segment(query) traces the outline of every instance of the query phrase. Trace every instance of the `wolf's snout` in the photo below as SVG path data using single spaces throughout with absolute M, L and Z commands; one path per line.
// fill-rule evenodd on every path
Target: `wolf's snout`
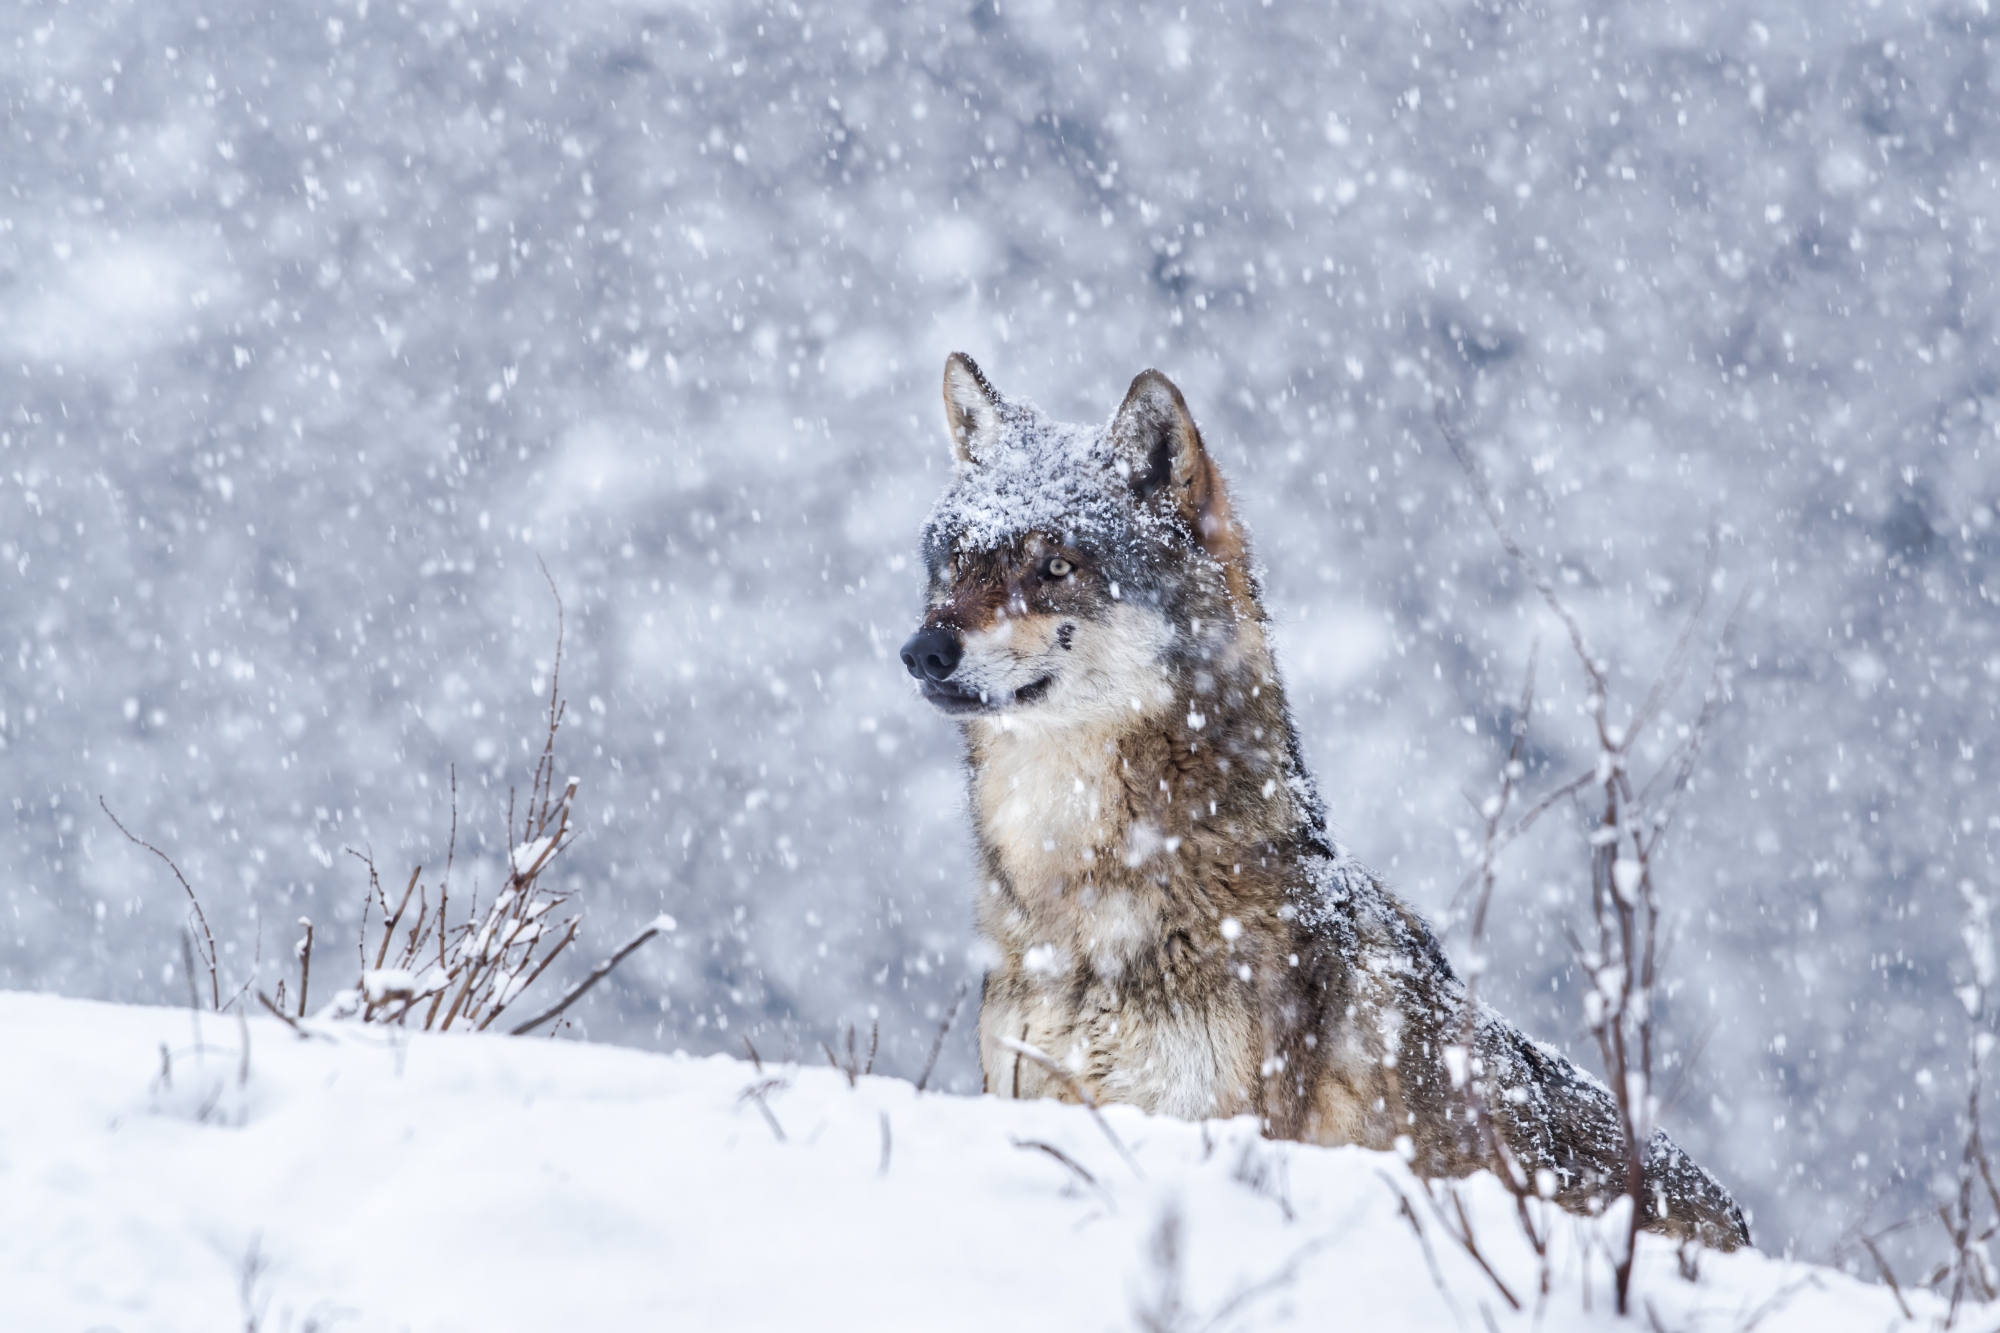
M 951 676 L 962 659 L 963 645 L 959 635 L 951 629 L 937 627 L 920 630 L 905 643 L 900 652 L 901 659 L 910 675 L 920 681 L 942 682 Z

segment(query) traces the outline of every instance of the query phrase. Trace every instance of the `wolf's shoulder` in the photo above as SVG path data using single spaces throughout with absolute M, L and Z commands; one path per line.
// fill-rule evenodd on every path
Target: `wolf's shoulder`
M 1302 873 L 1297 906 L 1302 923 L 1351 958 L 1364 951 L 1386 953 L 1395 958 L 1402 969 L 1422 975 L 1429 982 L 1456 990 L 1459 983 L 1435 931 L 1423 916 L 1393 892 L 1345 848 L 1333 840 L 1313 834 L 1299 854 Z

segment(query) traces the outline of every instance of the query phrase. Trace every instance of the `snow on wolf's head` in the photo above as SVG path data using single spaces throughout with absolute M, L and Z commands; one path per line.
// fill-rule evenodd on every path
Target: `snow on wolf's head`
M 1141 372 L 1108 422 L 1094 427 L 1053 422 L 1029 404 L 999 394 L 968 356 L 955 352 L 945 364 L 944 397 L 955 472 L 923 529 L 923 551 L 928 571 L 927 614 L 900 654 L 927 699 L 944 712 L 1002 724 L 1111 724 L 1153 713 L 1189 693 L 1205 693 L 1250 650 L 1262 658 L 1262 616 L 1242 534 L 1231 512 L 1225 487 L 1178 389 L 1155 369 Z

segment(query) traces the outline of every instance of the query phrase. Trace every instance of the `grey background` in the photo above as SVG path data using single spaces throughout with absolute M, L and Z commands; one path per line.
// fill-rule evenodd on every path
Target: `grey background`
M 1184 387 L 1256 539 L 1304 739 L 1343 838 L 1427 912 L 1442 913 L 1464 871 L 1465 792 L 1487 789 L 1530 642 L 1543 644 L 1535 780 L 1546 785 L 1587 759 L 1576 666 L 1484 525 L 1429 416 L 1434 394 L 1452 399 L 1529 547 L 1562 581 L 1631 706 L 1670 646 L 1718 532 L 1725 602 L 1749 590 L 1729 696 L 1663 873 L 1677 928 L 1667 1029 L 1692 1062 L 1667 1124 L 1749 1204 L 1764 1245 L 1826 1255 L 1846 1228 L 1919 1209 L 1951 1152 L 1964 1078 L 1960 880 L 1993 886 L 1996 556 L 1993 20 L 1974 7 L 1771 4 L 774 5 L 29 3 L 0 24 L 7 188 L 0 192 L 0 809 L 0 985 L 169 1003 L 183 903 L 170 877 L 116 836 L 96 797 L 175 855 L 202 893 L 232 977 L 275 981 L 304 913 L 319 921 L 328 987 L 360 913 L 358 847 L 393 867 L 441 859 L 454 763 L 469 875 L 494 883 L 508 784 L 526 784 L 555 632 L 542 557 L 569 606 L 563 767 L 580 775 L 588 834 L 564 864 L 588 911 L 573 975 L 658 910 L 681 922 L 579 1010 L 587 1037 L 639 1046 L 796 1052 L 879 1014 L 887 1070 L 915 1074 L 954 987 L 977 977 L 955 736 L 916 702 L 893 656 L 919 602 L 913 535 L 946 469 L 935 381 L 948 349 L 973 352 L 1001 386 L 1069 419 L 1101 420 L 1149 363 Z M 1561 926 L 1577 917 L 1579 820 L 1564 811 L 1504 862 L 1491 996 L 1591 1065 Z M 965 1021 L 940 1065 L 947 1086 L 978 1087 Z

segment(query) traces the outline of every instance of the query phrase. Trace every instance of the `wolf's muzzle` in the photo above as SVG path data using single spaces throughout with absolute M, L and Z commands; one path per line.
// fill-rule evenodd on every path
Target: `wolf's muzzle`
M 920 630 L 901 647 L 900 657 L 909 674 L 920 682 L 944 682 L 955 672 L 963 656 L 963 643 L 957 632 L 944 626 Z

